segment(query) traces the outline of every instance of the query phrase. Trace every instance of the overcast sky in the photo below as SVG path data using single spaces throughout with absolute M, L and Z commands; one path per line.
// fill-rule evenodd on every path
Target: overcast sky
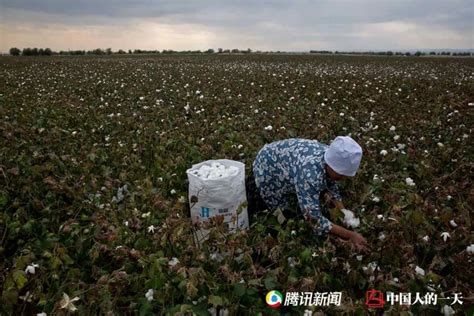
M 11 47 L 49 47 L 55 50 L 106 48 L 119 49 L 144 49 L 205 50 L 209 48 L 231 48 L 262 50 L 307 51 L 311 49 L 346 50 L 366 50 L 389 49 L 394 50 L 434 48 L 473 48 L 474 20 L 474 0 L 344 0 L 304 0 L 270 1 L 146 0 L 0 0 L 0 51 L 6 52 Z

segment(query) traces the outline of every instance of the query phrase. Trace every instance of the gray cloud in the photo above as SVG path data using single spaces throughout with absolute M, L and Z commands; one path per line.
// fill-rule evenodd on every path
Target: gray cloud
M 2 12 L 0 24 L 2 32 L 12 32 L 27 26 L 32 28 L 51 30 L 52 37 L 59 30 L 55 28 L 93 27 L 104 30 L 102 40 L 108 40 L 104 32 L 111 26 L 133 29 L 139 34 L 139 24 L 160 25 L 162 30 L 173 28 L 207 35 L 206 45 L 244 48 L 252 44 L 260 45 L 252 48 L 291 50 L 326 49 L 391 49 L 416 48 L 411 45 L 435 48 L 459 44 L 465 48 L 473 48 L 473 2 L 469 0 L 435 1 L 421 0 L 417 1 L 401 0 L 397 1 L 381 0 L 342 1 L 334 0 L 311 1 L 307 0 L 281 1 L 212 1 L 208 0 L 194 1 L 162 0 L 158 1 L 144 0 L 127 1 L 123 0 L 87 0 L 71 1 L 49 0 L 2 0 L 0 8 Z M 111 32 L 109 42 L 120 43 L 118 32 Z M 124 42 L 122 46 L 127 48 L 131 45 Z M 159 34 L 166 37 L 167 32 Z

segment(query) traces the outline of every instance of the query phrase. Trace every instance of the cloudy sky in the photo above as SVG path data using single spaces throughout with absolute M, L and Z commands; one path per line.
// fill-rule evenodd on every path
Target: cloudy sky
M 0 51 L 6 52 L 11 47 L 49 47 L 55 50 L 106 48 L 121 49 L 171 49 L 178 50 L 218 48 L 265 50 L 306 51 L 312 49 L 345 50 L 376 50 L 389 49 L 393 50 L 435 48 L 473 48 L 474 26 L 474 1 L 470 0 L 307 0 L 268 1 L 153 0 L 0 0 Z

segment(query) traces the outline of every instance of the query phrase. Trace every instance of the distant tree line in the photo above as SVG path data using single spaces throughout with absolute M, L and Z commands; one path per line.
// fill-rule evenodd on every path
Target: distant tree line
M 245 50 L 241 50 L 236 48 L 230 49 L 218 48 L 216 52 L 212 47 L 205 51 L 197 50 L 186 50 L 182 51 L 168 50 L 144 50 L 138 49 L 125 51 L 121 49 L 114 51 L 110 48 L 103 49 L 99 48 L 91 50 L 70 50 L 66 51 L 62 50 L 58 52 L 53 51 L 49 48 L 25 48 L 21 49 L 14 47 L 10 49 L 10 55 L 17 56 L 40 56 L 63 55 L 96 55 L 129 54 L 248 54 L 252 53 L 261 54 L 276 54 L 287 53 L 289 52 L 275 51 L 256 51 L 254 52 L 249 48 Z M 336 54 L 363 55 L 402 56 L 423 56 L 427 55 L 448 56 L 472 56 L 473 54 L 469 52 L 454 52 L 444 51 L 438 52 L 432 51 L 428 53 L 419 51 L 412 53 L 408 52 L 378 51 L 377 52 L 371 51 L 362 52 L 348 51 L 311 50 L 310 50 L 309 54 Z
M 359 51 L 355 52 L 356 51 L 339 51 L 317 50 L 310 50 L 310 54 L 338 54 L 361 55 L 370 55 L 393 56 L 423 56 L 427 55 L 434 56 L 472 56 L 472 53 L 468 52 L 454 52 L 444 51 L 438 52 L 432 51 L 428 53 L 420 51 L 418 51 L 412 54 L 411 52 L 404 52 L 396 51 L 398 52 L 388 51 L 367 51 L 363 52 Z
M 53 51 L 49 48 L 44 49 L 42 48 L 25 48 L 21 49 L 14 47 L 9 50 L 10 55 L 17 56 L 39 56 L 62 55 L 101 55 L 124 54 L 213 54 L 217 52 L 211 48 L 205 51 L 197 50 L 190 50 L 178 51 L 165 49 L 160 51 L 158 50 L 144 50 L 138 49 L 132 50 L 130 49 L 127 51 L 120 49 L 118 51 L 114 51 L 110 48 L 103 49 L 99 48 L 91 50 L 83 50 Z M 251 53 L 252 51 L 250 48 L 246 50 L 232 49 L 233 50 L 219 48 L 217 53 L 227 54 L 234 53 Z
M 10 54 L 16 56 L 20 55 L 20 54 L 24 56 L 49 56 L 54 54 L 54 52 L 49 48 L 44 48 L 46 49 L 40 48 L 25 48 L 21 50 L 15 47 L 10 49 Z

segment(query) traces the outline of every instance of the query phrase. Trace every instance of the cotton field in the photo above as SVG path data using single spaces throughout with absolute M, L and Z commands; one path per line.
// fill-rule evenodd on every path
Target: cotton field
M 80 314 L 199 314 L 255 314 L 269 312 L 264 297 L 269 290 L 308 292 L 342 292 L 341 306 L 310 307 L 335 316 L 344 312 L 366 315 L 365 291 L 437 293 L 437 304 L 393 305 L 389 311 L 434 314 L 449 310 L 461 314 L 473 314 L 472 266 L 473 262 L 472 208 L 474 204 L 473 167 L 474 60 L 470 58 L 392 57 L 282 55 L 251 55 L 185 56 L 37 57 L 0 57 L 0 281 L 1 293 L 0 314 L 58 314 L 76 311 Z M 364 149 L 358 176 L 340 184 L 345 206 L 353 213 L 343 214 L 325 205 L 326 215 L 339 225 L 347 221 L 370 242 L 371 253 L 357 253 L 348 243 L 331 236 L 324 239 L 313 234 L 303 218 L 282 219 L 265 210 L 250 219 L 250 229 L 224 237 L 222 222 L 215 220 L 208 242 L 200 247 L 193 242 L 188 200 L 186 169 L 207 159 L 230 159 L 244 162 L 247 174 L 258 151 L 266 142 L 293 137 L 315 139 L 327 144 L 337 135 L 351 135 Z M 199 177 L 220 177 L 233 173 L 216 165 L 199 171 Z M 303 314 L 308 306 L 282 308 L 282 314 Z M 455 293 L 461 293 L 464 304 L 451 304 Z M 276 226 L 276 236 L 268 234 L 268 225 Z

